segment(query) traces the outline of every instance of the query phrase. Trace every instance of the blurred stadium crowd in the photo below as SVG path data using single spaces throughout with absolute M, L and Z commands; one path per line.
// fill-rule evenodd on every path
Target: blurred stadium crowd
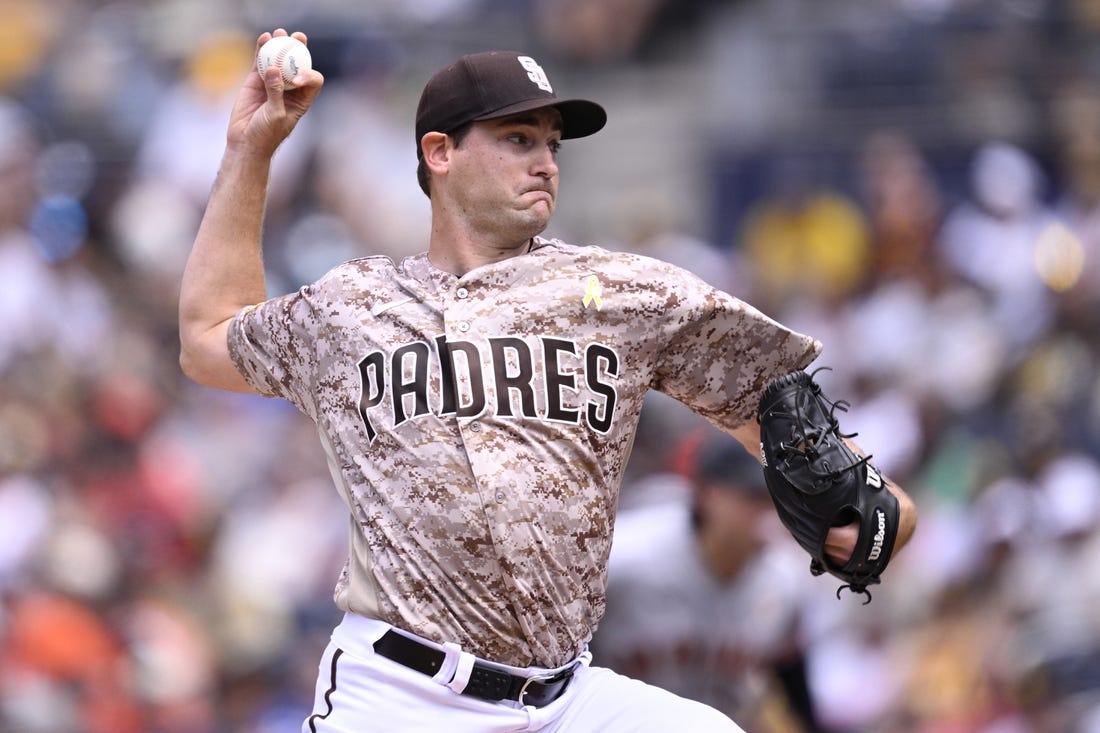
M 865 608 L 806 571 L 797 630 L 821 731 L 1100 732 L 1100 72 L 1100 7 L 1090 0 L 402 0 L 218 3 L 210 0 L 0 0 L 0 579 L 0 733 L 268 733 L 297 730 L 310 705 L 318 655 L 336 618 L 330 593 L 345 552 L 346 520 L 309 423 L 285 403 L 200 389 L 178 372 L 176 286 L 222 150 L 227 113 L 259 32 L 278 25 L 310 33 L 314 62 L 328 81 L 315 109 L 277 157 L 265 242 L 272 294 L 296 288 L 346 257 L 417 252 L 426 242 L 427 202 L 416 187 L 411 118 L 420 87 L 431 71 L 463 52 L 509 45 L 537 55 L 559 88 L 606 103 L 612 121 L 599 137 L 565 147 L 559 214 L 549 233 L 567 240 L 639 251 L 682 264 L 825 343 L 826 391 L 854 403 L 843 423 L 921 506 L 919 531 Z M 656 397 L 641 426 L 622 499 L 627 510 L 651 502 L 694 418 Z

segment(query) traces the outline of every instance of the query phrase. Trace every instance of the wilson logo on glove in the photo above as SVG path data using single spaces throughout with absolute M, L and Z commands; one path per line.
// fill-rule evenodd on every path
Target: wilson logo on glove
M 878 530 L 873 537 L 873 544 L 870 552 L 868 555 L 868 561 L 875 561 L 880 557 L 886 537 L 887 531 L 887 521 L 885 513 L 879 509 L 875 511 L 878 522 Z
M 867 479 L 867 484 L 873 488 L 877 489 L 881 489 L 883 485 L 883 481 L 881 473 L 876 469 L 868 464 Z

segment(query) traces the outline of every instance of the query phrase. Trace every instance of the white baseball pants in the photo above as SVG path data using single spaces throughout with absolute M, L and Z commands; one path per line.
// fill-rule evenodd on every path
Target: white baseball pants
M 516 731 L 542 731 L 546 733 L 664 733 L 671 731 L 691 731 L 695 733 L 744 733 L 737 725 L 716 710 L 606 669 L 589 665 L 590 655 L 585 653 L 567 688 L 560 698 L 541 708 L 506 701 L 494 702 L 454 692 L 445 680 L 420 673 L 375 653 L 372 644 L 390 628 L 388 624 L 348 613 L 335 630 L 320 663 L 313 714 L 303 722 L 302 733 L 438 733 L 502 733 Z

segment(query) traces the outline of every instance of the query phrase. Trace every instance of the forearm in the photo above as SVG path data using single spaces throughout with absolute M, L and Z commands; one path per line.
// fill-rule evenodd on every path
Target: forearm
M 904 489 L 883 473 L 882 478 L 885 486 L 898 502 L 899 509 L 898 528 L 893 549 L 895 554 L 908 542 L 914 533 L 917 519 L 917 512 L 915 504 Z M 860 446 L 850 439 L 845 439 L 845 443 L 858 455 L 862 457 L 867 455 Z
M 266 299 L 261 237 L 271 160 L 280 144 L 290 135 L 323 86 L 322 74 L 306 67 L 297 74 L 293 88 L 285 87 L 277 65 L 269 65 L 262 77 L 254 66 L 242 85 L 228 123 L 226 151 L 181 282 L 179 317 L 181 348 L 180 364 L 187 376 L 204 385 L 242 391 L 253 391 L 232 364 L 226 338 L 231 318 L 243 308 Z M 256 50 L 274 36 L 286 36 L 284 28 L 257 37 Z M 296 32 L 293 37 L 304 43 L 307 36 Z
M 181 366 L 186 374 L 204 385 L 248 391 L 248 386 L 228 361 L 225 341 L 229 320 L 243 307 L 260 302 L 267 297 L 261 247 L 261 236 L 271 156 L 240 146 L 227 148 L 182 278 L 180 294 L 179 319 L 181 346 Z
M 916 507 L 910 496 L 900 487 L 885 476 L 887 489 L 898 499 L 899 507 L 899 524 L 894 549 L 895 554 L 909 541 L 915 531 L 917 520 L 917 512 Z

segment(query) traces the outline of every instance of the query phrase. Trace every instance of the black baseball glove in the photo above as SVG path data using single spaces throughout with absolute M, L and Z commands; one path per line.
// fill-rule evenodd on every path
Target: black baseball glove
M 769 492 L 783 524 L 812 558 L 810 569 L 815 576 L 827 571 L 845 582 L 836 593 L 846 588 L 871 598 L 866 586 L 880 583 L 880 575 L 889 563 L 897 534 L 899 515 L 898 500 L 887 490 L 881 473 L 869 462 L 870 456 L 858 456 L 844 440 L 854 436 L 841 434 L 835 412 L 847 410 L 847 403 L 829 401 L 811 375 L 799 370 L 774 380 L 765 389 L 758 409 L 764 474 Z M 836 565 L 825 556 L 825 542 L 829 529 L 856 521 L 859 526 L 859 538 L 853 554 L 844 565 Z

